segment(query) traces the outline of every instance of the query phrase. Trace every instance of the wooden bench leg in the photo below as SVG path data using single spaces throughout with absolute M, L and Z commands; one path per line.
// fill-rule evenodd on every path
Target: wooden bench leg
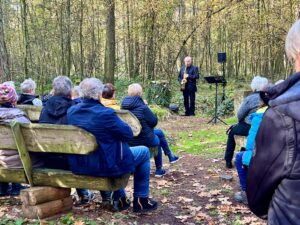
M 70 211 L 72 209 L 73 203 L 72 197 L 70 196 L 71 190 L 68 188 L 41 187 L 33 187 L 31 188 L 25 189 L 21 191 L 20 197 L 23 205 L 22 206 L 23 216 L 30 219 L 41 219 L 53 216 L 62 213 Z

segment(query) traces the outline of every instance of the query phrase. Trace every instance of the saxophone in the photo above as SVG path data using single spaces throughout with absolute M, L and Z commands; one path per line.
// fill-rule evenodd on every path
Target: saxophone
M 184 74 L 183 75 L 183 79 L 181 81 L 181 85 L 180 90 L 183 91 L 184 91 L 186 86 L 187 80 L 187 67 L 185 67 Z

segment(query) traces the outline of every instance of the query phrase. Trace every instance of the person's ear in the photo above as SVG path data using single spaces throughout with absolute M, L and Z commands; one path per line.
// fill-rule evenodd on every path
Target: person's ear
M 300 53 L 297 53 L 295 60 L 294 67 L 295 67 L 295 71 L 298 72 L 300 71 Z

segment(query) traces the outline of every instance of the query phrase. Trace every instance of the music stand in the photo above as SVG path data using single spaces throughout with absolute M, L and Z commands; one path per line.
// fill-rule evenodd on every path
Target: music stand
M 224 121 L 217 116 L 218 104 L 217 100 L 218 94 L 218 84 L 223 84 L 224 86 L 227 82 L 223 76 L 206 76 L 208 77 L 204 77 L 206 81 L 210 84 L 215 84 L 216 88 L 215 97 L 215 110 L 214 117 L 207 123 L 212 123 L 216 124 L 218 120 L 226 125 L 227 125 Z

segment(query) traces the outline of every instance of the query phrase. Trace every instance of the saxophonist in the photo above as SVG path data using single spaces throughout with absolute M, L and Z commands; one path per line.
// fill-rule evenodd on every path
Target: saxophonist
M 184 60 L 184 64 L 181 68 L 179 73 L 178 80 L 180 85 L 180 89 L 183 93 L 184 101 L 185 112 L 184 116 L 195 116 L 195 97 L 197 89 L 197 79 L 199 79 L 199 72 L 198 67 L 192 65 L 192 59 L 190 56 L 186 56 Z

